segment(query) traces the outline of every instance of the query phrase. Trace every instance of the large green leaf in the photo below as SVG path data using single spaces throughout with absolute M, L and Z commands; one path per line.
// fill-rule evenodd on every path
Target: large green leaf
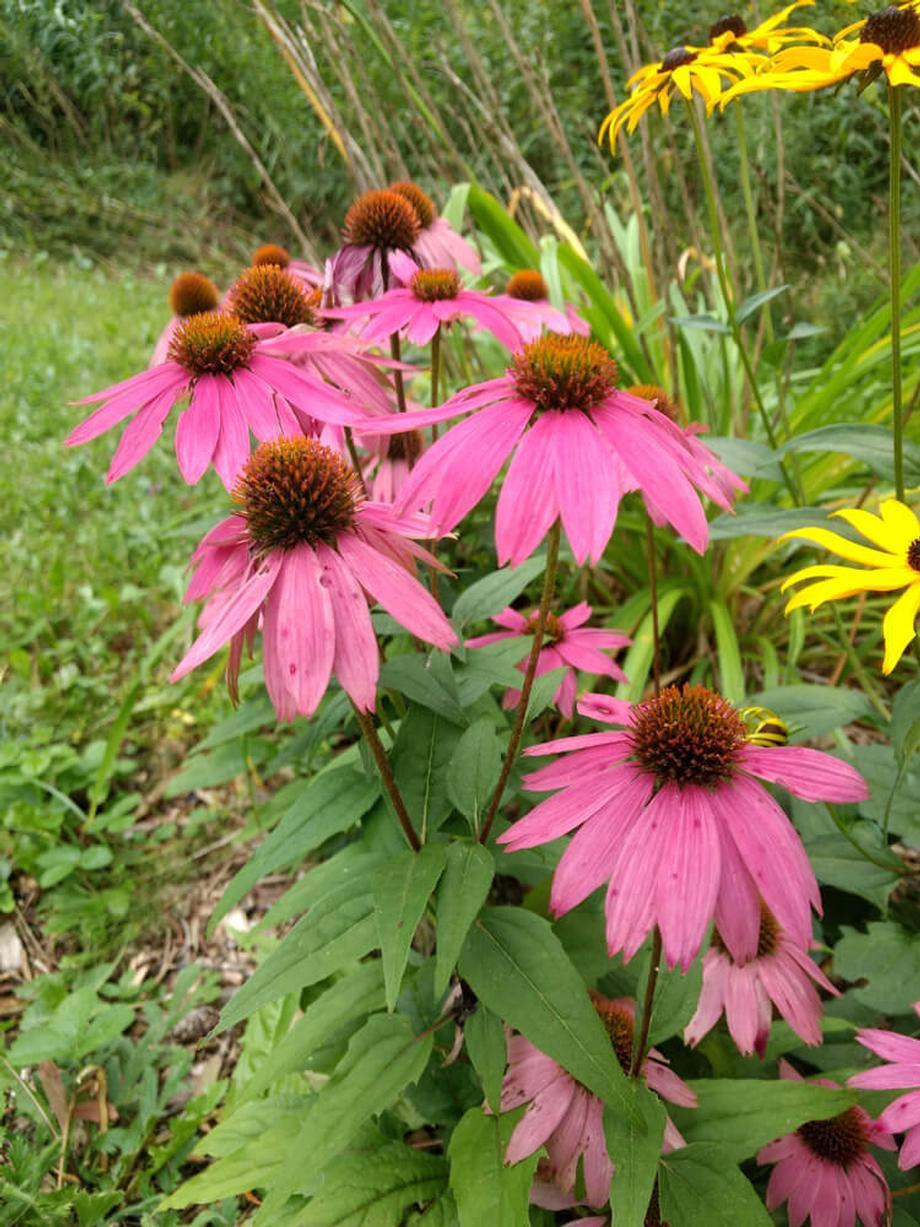
M 446 869 L 438 891 L 437 908 L 437 939 L 434 990 L 436 996 L 444 992 L 461 950 L 470 926 L 487 898 L 494 874 L 493 854 L 476 841 L 458 840 L 451 843 L 447 851 Z
M 662 1158 L 659 1173 L 661 1219 L 674 1227 L 772 1227 L 772 1220 L 755 1190 L 719 1146 L 696 1144 L 673 1152 Z
M 881 910 L 885 908 L 889 894 L 901 876 L 902 862 L 889 850 L 876 825 L 866 822 L 859 822 L 849 829 L 849 839 L 838 831 L 807 837 L 803 841 L 818 882 L 864 897 Z M 854 847 L 854 840 L 860 847 Z M 865 856 L 859 848 L 865 849 Z
M 771 503 L 749 502 L 740 504 L 734 513 L 724 513 L 718 516 L 709 524 L 709 541 L 727 540 L 747 536 L 755 536 L 777 538 L 783 534 L 800 528 L 817 526 L 824 527 L 832 526 L 827 512 L 821 508 L 813 507 L 781 508 Z
M 834 952 L 834 971 L 841 976 L 860 985 L 851 990 L 856 1000 L 869 1007 L 888 1015 L 908 1012 L 918 995 L 917 986 L 920 981 L 920 945 L 915 936 L 896 924 L 888 922 L 871 922 L 864 934 L 846 926 Z
M 853 423 L 835 423 L 796 435 L 777 451 L 780 456 L 790 452 L 842 453 L 861 461 L 881 476 L 889 480 L 893 479 L 893 459 L 891 431 L 889 427 L 865 422 Z M 920 483 L 920 447 L 905 439 L 904 447 L 905 475 L 908 485 L 912 486 Z
M 434 830 L 448 815 L 452 808 L 447 786 L 448 769 L 461 735 L 461 728 L 429 709 L 412 704 L 407 715 L 401 722 L 391 757 L 393 773 L 411 818 L 419 831 Z
M 611 1190 L 611 1205 L 613 1221 L 620 1227 L 643 1227 L 656 1176 L 666 1118 L 666 1114 L 660 1099 L 639 1082 L 633 1089 L 637 1111 L 641 1112 L 646 1130 L 638 1130 L 621 1117 L 609 1110 L 605 1112 L 604 1125 L 608 1151 L 616 1168 Z
M 860 691 L 845 688 L 822 685 L 799 684 L 772 688 L 752 695 L 749 700 L 750 704 L 763 706 L 777 713 L 791 726 L 790 741 L 810 740 L 861 718 L 869 712 L 869 701 Z
M 689 1143 L 716 1143 L 725 1157 L 732 1162 L 739 1162 L 754 1155 L 763 1145 L 793 1131 L 806 1121 L 826 1119 L 845 1111 L 857 1102 L 856 1092 L 844 1089 L 836 1089 L 796 1080 L 726 1079 L 705 1079 L 688 1083 L 699 1098 L 699 1107 L 682 1112 L 679 1124 Z
M 504 1155 L 514 1124 L 514 1113 L 498 1117 L 486 1115 L 481 1108 L 471 1108 L 463 1117 L 454 1131 L 449 1144 L 450 1184 L 458 1210 L 460 1227 L 527 1227 L 529 1190 L 538 1159 L 538 1153 L 511 1167 L 505 1166 Z
M 481 717 L 470 726 L 461 737 L 448 769 L 448 792 L 456 808 L 468 818 L 474 831 L 478 831 L 480 819 L 489 802 L 501 770 L 501 749 L 494 724 L 488 717 Z
M 311 1101 L 303 1114 L 301 1128 L 290 1133 L 284 1162 L 255 1221 L 260 1225 L 273 1223 L 273 1217 L 292 1194 L 309 1189 L 328 1163 L 343 1152 L 365 1123 L 392 1105 L 410 1083 L 416 1082 L 424 1070 L 430 1057 L 433 1039 L 432 1034 L 415 1036 L 407 1018 L 393 1014 L 373 1016 L 352 1038 L 345 1056 L 328 1083 Z
M 492 1111 L 497 1113 L 500 1109 L 501 1089 L 506 1063 L 506 1038 L 503 1024 L 500 1018 L 480 1002 L 473 1014 L 464 1023 L 464 1037 L 466 1052 L 482 1083 L 485 1097 Z
M 340 1155 L 325 1169 L 322 1182 L 298 1220 L 300 1227 L 392 1227 L 400 1222 L 409 1206 L 434 1200 L 446 1189 L 449 1165 L 443 1157 L 425 1153 L 396 1141 L 371 1152 Z
M 378 959 L 362 964 L 336 982 L 307 1007 L 306 1011 L 259 1065 L 255 1074 L 243 1087 L 240 1097 L 241 1103 L 262 1093 L 275 1081 L 289 1073 L 299 1072 L 306 1067 L 310 1057 L 338 1031 L 348 1023 L 383 1008 L 385 1003 L 382 964 Z
M 386 992 L 386 1003 L 389 1010 L 394 1009 L 408 958 L 411 942 L 432 892 L 444 868 L 446 857 L 446 845 L 428 843 L 418 853 L 408 850 L 381 865 L 375 875 L 373 889 Z
M 534 244 L 493 195 L 475 184 L 470 184 L 467 204 L 477 226 L 491 241 L 505 263 L 514 269 L 535 268 L 539 263 L 539 252 Z
M 548 922 L 528 911 L 509 907 L 487 908 L 472 927 L 460 960 L 460 971 L 482 1002 L 568 1071 L 577 1080 L 641 1127 L 627 1080 L 614 1053 L 610 1040 L 589 1000 L 585 986 Z
M 379 782 L 352 768 L 337 768 L 318 775 L 289 809 L 278 826 L 261 844 L 243 868 L 238 871 L 224 890 L 209 923 L 209 933 L 230 909 L 266 874 L 298 862 L 332 836 L 348 829 L 370 808 L 379 794 Z
M 534 579 L 541 575 L 545 568 L 545 555 L 541 554 L 526 561 L 517 567 L 497 570 L 464 588 L 458 597 L 451 612 L 451 617 L 458 629 L 463 629 L 467 624 L 482 621 L 501 611 L 512 603 Z
M 465 725 L 467 721 L 460 703 L 456 685 L 452 675 L 449 658 L 440 653 L 434 653 L 429 659 L 416 652 L 395 657 L 385 662 L 381 670 L 380 683 L 384 688 L 395 690 L 456 724 Z
M 319 982 L 343 967 L 366 954 L 377 945 L 378 939 L 374 903 L 371 891 L 373 868 L 366 871 L 361 879 L 349 882 L 320 900 L 280 942 L 223 1010 L 219 1030 L 226 1030 L 265 1004 L 289 993 Z

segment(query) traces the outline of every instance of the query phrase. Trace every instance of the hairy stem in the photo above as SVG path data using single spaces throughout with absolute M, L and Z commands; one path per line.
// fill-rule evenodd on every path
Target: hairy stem
M 656 925 L 653 931 L 652 946 L 643 1002 L 640 1029 L 634 1040 L 630 1077 L 636 1080 L 640 1075 L 647 1051 L 655 990 L 661 962 L 662 946 L 660 931 Z
M 483 845 L 487 842 L 505 787 L 516 759 L 522 736 L 547 619 L 553 598 L 561 535 L 561 524 L 558 518 L 549 531 L 547 542 L 547 557 L 543 589 L 530 652 L 521 689 L 521 695 L 516 709 L 515 718 L 498 781 L 491 799 L 479 840 Z
M 405 390 L 402 369 L 396 368 L 393 373 L 399 411 L 404 413 L 407 409 Z M 395 332 L 390 335 L 390 347 L 392 359 L 397 362 L 401 362 L 401 351 L 399 334 Z
M 366 713 L 362 711 L 352 702 L 353 709 L 360 729 L 372 753 L 379 773 L 410 848 L 417 853 L 421 849 L 421 843 L 412 823 L 391 769 L 386 751 L 378 735 L 372 718 Z

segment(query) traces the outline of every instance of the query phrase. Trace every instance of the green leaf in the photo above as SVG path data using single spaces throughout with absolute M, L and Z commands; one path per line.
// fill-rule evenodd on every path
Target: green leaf
M 645 1132 L 640 1131 L 620 1117 L 608 1110 L 604 1113 L 604 1125 L 608 1151 L 615 1166 L 615 1173 L 611 1188 L 611 1200 L 612 1218 L 618 1227 L 644 1227 L 645 1219 L 656 1177 L 666 1118 L 666 1114 L 660 1099 L 640 1083 L 634 1085 L 635 1103 L 645 1122 Z
M 453 1197 L 448 1191 L 425 1208 L 411 1213 L 406 1222 L 405 1227 L 458 1227 L 458 1219 L 456 1207 Z
M 817 526 L 830 527 L 828 513 L 819 507 L 780 508 L 771 503 L 746 502 L 739 505 L 735 513 L 724 513 L 716 517 L 709 525 L 709 541 L 727 540 L 748 536 L 776 538 L 787 532 L 800 528 Z
M 684 329 L 696 330 L 721 335 L 730 335 L 731 330 L 724 322 L 707 313 L 693 315 L 673 317 L 670 322 Z
M 633 637 L 633 641 L 622 663 L 622 667 L 628 681 L 619 683 L 616 690 L 617 697 L 633 702 L 641 699 L 654 655 L 653 619 L 650 611 L 642 620 Z M 659 589 L 658 600 L 658 611 L 659 629 L 662 636 L 678 602 L 687 590 L 681 586 L 668 589 Z
M 467 721 L 459 701 L 456 684 L 451 673 L 449 659 L 438 652 L 427 658 L 418 653 L 409 653 L 386 661 L 381 669 L 380 684 L 385 688 L 395 690 L 456 724 L 465 725 Z
M 889 736 L 899 758 L 903 757 L 907 739 L 920 717 L 920 678 L 916 678 L 901 687 L 893 701 L 889 732 Z
M 856 1092 L 844 1089 L 836 1089 L 795 1080 L 729 1079 L 704 1079 L 688 1083 L 699 1098 L 699 1107 L 682 1113 L 680 1127 L 689 1143 L 717 1143 L 723 1156 L 732 1162 L 739 1162 L 755 1154 L 763 1145 L 793 1131 L 806 1121 L 827 1119 L 846 1110 L 857 1102 Z
M 709 605 L 715 631 L 719 670 L 721 693 L 733 703 L 737 705 L 743 703 L 745 691 L 743 666 L 734 622 L 724 602 L 720 600 L 712 599 Z
M 838 831 L 805 838 L 803 842 L 814 872 L 819 882 L 863 897 L 881 910 L 885 909 L 888 896 L 901 875 L 902 862 L 891 853 L 874 823 L 855 823 L 848 833 L 876 860 L 890 863 L 891 868 L 887 869 L 866 859 L 853 844 Z
M 771 688 L 751 696 L 749 703 L 768 708 L 780 716 L 791 726 L 791 741 L 811 740 L 861 718 L 870 710 L 869 702 L 862 692 L 842 687 L 801 684 Z
M 224 1008 L 218 1030 L 223 1031 L 240 1021 L 265 1004 L 287 994 L 316 983 L 369 952 L 379 942 L 371 886 L 375 867 L 321 899 L 281 941 Z
M 705 439 L 706 445 L 732 470 L 745 477 L 762 476 L 778 481 L 782 479 L 774 451 L 765 445 L 754 440 L 722 436 L 714 436 L 706 434 Z
M 627 1080 L 614 1053 L 608 1037 L 589 1000 L 586 988 L 548 922 L 528 911 L 509 907 L 487 908 L 472 927 L 460 960 L 460 971 L 481 1001 L 511 1026 L 526 1036 L 535 1046 L 561 1064 L 579 1082 L 633 1120 L 638 1119 Z
M 455 807 L 469 819 L 474 831 L 478 830 L 480 818 L 490 799 L 501 770 L 501 750 L 494 725 L 488 717 L 482 717 L 471 725 L 460 738 L 448 770 L 447 790 Z
M 389 1227 L 400 1222 L 410 1206 L 436 1199 L 446 1189 L 449 1167 L 444 1157 L 428 1154 L 398 1142 L 392 1142 L 371 1153 L 353 1153 L 339 1156 L 325 1169 L 322 1180 L 306 1209 L 301 1211 L 298 1220 L 299 1227 Z
M 672 1227 L 755 1227 L 772 1227 L 773 1221 L 753 1187 L 737 1168 L 726 1162 L 725 1152 L 718 1146 L 695 1144 L 673 1152 L 662 1158 L 659 1170 L 661 1218 Z
M 545 570 L 545 554 L 529 559 L 517 567 L 498 570 L 473 583 L 464 589 L 458 597 L 451 612 L 451 619 L 460 630 L 468 624 L 482 621 L 505 609 L 523 592 L 525 588 Z
M 450 1184 L 457 1205 L 460 1227 L 527 1227 L 529 1190 L 538 1159 L 538 1152 L 510 1168 L 504 1164 L 504 1155 L 515 1121 L 515 1113 L 498 1117 L 485 1115 L 481 1108 L 473 1108 L 466 1112 L 454 1131 L 449 1144 Z
M 476 841 L 457 840 L 448 846 L 446 869 L 438 891 L 437 908 L 437 941 L 435 961 L 434 992 L 437 997 L 445 991 L 450 976 L 455 966 L 470 926 L 487 898 L 494 874 L 494 863 L 491 853 Z
M 889 1016 L 908 1012 L 917 996 L 917 984 L 920 979 L 920 945 L 915 936 L 893 922 L 870 922 L 864 934 L 846 926 L 842 929 L 843 935 L 834 950 L 834 972 L 851 982 L 863 982 L 851 990 L 852 996 L 862 1004 Z
M 738 324 L 743 323 L 768 303 L 790 288 L 789 283 L 770 288 L 754 293 L 747 298 L 737 307 L 735 317 Z
M 433 890 L 444 868 L 446 857 L 446 845 L 428 843 L 418 852 L 407 850 L 394 859 L 386 862 L 376 871 L 373 892 L 376 908 L 377 927 L 382 955 L 387 1009 L 392 1011 L 395 1006 L 407 961 L 411 942 Z
M 348 830 L 373 804 L 379 794 L 379 782 L 352 768 L 334 768 L 318 775 L 298 797 L 276 828 L 261 844 L 247 862 L 228 883 L 210 919 L 208 933 L 212 933 L 219 922 L 252 888 L 260 878 L 281 868 L 301 862 L 308 854 L 334 835 Z
M 480 1002 L 475 1011 L 464 1024 L 464 1039 L 467 1054 L 482 1083 L 485 1097 L 492 1111 L 496 1113 L 500 1112 L 501 1089 L 506 1063 L 507 1049 L 504 1027 L 500 1018 Z
M 550 671 L 535 678 L 533 684 L 527 707 L 525 726 L 537 718 L 553 701 L 555 695 L 567 671 L 567 667 L 561 667 Z
M 467 660 L 456 671 L 458 688 L 462 707 L 472 706 L 493 686 L 497 685 L 516 689 L 520 687 L 522 674 L 516 665 L 528 655 L 529 647 L 519 636 L 467 651 Z
M 654 383 L 656 374 L 645 357 L 633 325 L 620 310 L 613 295 L 591 265 L 568 244 L 560 244 L 558 251 L 559 263 L 587 295 L 590 305 L 580 313 L 590 322 L 595 333 L 610 348 L 616 350 L 618 360 L 624 373 L 628 369 L 639 383 Z
M 243 1103 L 267 1090 L 272 1083 L 288 1074 L 303 1071 L 311 1055 L 347 1024 L 354 1020 L 383 1008 L 385 1001 L 381 961 L 372 960 L 358 966 L 356 970 L 344 976 L 308 1006 L 305 1012 L 259 1066 L 256 1073 L 242 1088 L 239 1102 Z
M 883 826 L 887 824 L 889 830 L 903 836 L 913 844 L 920 843 L 920 765 L 912 764 L 910 758 L 899 764 L 891 746 L 878 744 L 854 746 L 853 757 L 854 764 L 867 780 L 870 788 L 870 797 L 859 803 L 860 814 Z
M 448 770 L 462 733 L 458 727 L 429 709 L 413 704 L 401 722 L 391 757 L 391 764 L 397 784 L 417 830 L 436 829 L 451 811 L 452 806 L 447 787 Z
M 467 203 L 470 212 L 480 230 L 490 239 L 504 262 L 516 269 L 535 268 L 539 266 L 539 253 L 537 248 L 494 196 L 476 184 L 470 184 Z
M 375 1015 L 352 1037 L 346 1054 L 330 1080 L 306 1107 L 300 1130 L 290 1134 L 282 1168 L 263 1204 L 259 1219 L 268 1223 L 293 1193 L 310 1187 L 329 1162 L 344 1151 L 366 1122 L 392 1105 L 410 1083 L 416 1082 L 425 1069 L 431 1053 L 433 1038 L 432 1034 L 416 1036 L 406 1018 L 396 1014 Z
M 863 462 L 876 473 L 890 481 L 893 477 L 893 458 L 890 427 L 865 422 L 853 423 L 834 423 L 795 436 L 778 449 L 778 456 L 792 452 L 815 452 L 823 454 L 838 452 Z M 906 439 L 904 443 L 905 476 L 908 484 L 912 486 L 920 482 L 920 447 Z

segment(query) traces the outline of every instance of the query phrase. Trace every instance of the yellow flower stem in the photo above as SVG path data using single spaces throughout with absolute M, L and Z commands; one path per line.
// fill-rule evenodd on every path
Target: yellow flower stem
M 757 222 L 751 182 L 747 144 L 742 105 L 736 104 L 732 109 L 736 117 L 736 126 L 739 156 L 740 178 L 749 232 L 755 275 L 755 281 L 758 291 L 762 292 L 766 290 L 766 280 L 765 269 Z M 774 335 L 771 304 L 767 303 L 764 308 L 764 314 L 767 338 L 772 342 Z
M 905 494 L 903 455 L 904 418 L 902 400 L 901 356 L 901 294 L 900 187 L 901 137 L 901 87 L 888 84 L 888 95 L 890 139 L 889 217 L 889 262 L 892 372 L 892 401 L 895 485 L 897 499 L 903 502 Z
M 747 380 L 770 446 L 775 451 L 777 447 L 777 439 L 769 414 L 763 401 L 750 358 L 737 320 L 734 301 L 726 272 L 714 186 L 705 155 L 703 135 L 699 118 L 693 100 L 687 100 L 686 104 L 690 118 L 702 179 L 706 201 L 717 274 L 732 336 L 740 356 Z M 778 462 L 785 483 L 795 504 L 800 505 L 802 500 L 784 461 Z

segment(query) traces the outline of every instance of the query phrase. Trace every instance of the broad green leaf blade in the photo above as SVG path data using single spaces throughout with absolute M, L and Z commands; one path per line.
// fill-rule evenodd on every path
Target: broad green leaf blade
M 437 713 L 453 723 L 463 726 L 467 721 L 459 701 L 456 685 L 451 674 L 449 660 L 438 653 L 428 659 L 417 652 L 395 657 L 385 662 L 381 670 L 380 685 L 403 694 L 411 700 Z M 434 663 L 441 662 L 441 669 Z
M 645 1130 L 639 1130 L 608 1109 L 604 1115 L 604 1126 L 608 1151 L 615 1167 L 610 1200 L 613 1221 L 620 1227 L 643 1227 L 655 1182 L 667 1114 L 660 1100 L 640 1082 L 633 1087 L 635 1104 L 645 1123 Z
M 447 1161 L 443 1157 L 425 1153 L 399 1142 L 392 1142 L 371 1153 L 342 1154 L 332 1162 L 324 1173 L 322 1183 L 298 1218 L 298 1227 L 381 1227 L 385 1224 L 401 1222 L 409 1206 L 434 1200 L 446 1189 L 449 1169 Z
M 834 972 L 850 981 L 862 983 L 850 991 L 856 1001 L 888 1015 L 908 1013 L 917 997 L 917 985 L 920 980 L 920 946 L 914 934 L 892 922 L 870 922 L 864 934 L 845 925 L 842 930 L 843 935 L 834 950 Z
M 485 1096 L 491 1110 L 496 1113 L 500 1112 L 501 1089 L 507 1058 L 505 1031 L 501 1019 L 481 1003 L 464 1024 L 464 1038 L 467 1055 L 481 1079 Z
M 472 927 L 460 960 L 460 972 L 486 1006 L 564 1067 L 578 1081 L 642 1128 L 628 1083 L 606 1033 L 591 1004 L 585 986 L 548 922 L 526 910 L 507 907 L 487 908 Z
M 438 891 L 437 908 L 437 940 L 434 983 L 434 994 L 439 997 L 445 990 L 450 976 L 455 966 L 470 926 L 487 898 L 494 874 L 493 855 L 477 841 L 457 840 L 447 850 L 446 869 Z
M 337 768 L 319 775 L 297 799 L 276 828 L 262 843 L 248 861 L 229 882 L 210 919 L 208 933 L 212 932 L 221 919 L 243 898 L 262 876 L 298 862 L 332 836 L 348 829 L 370 808 L 379 794 L 379 782 L 352 768 Z
M 373 1016 L 350 1041 L 347 1053 L 326 1086 L 312 1099 L 303 1116 L 301 1130 L 292 1133 L 283 1165 L 255 1221 L 268 1224 L 294 1192 L 308 1188 L 332 1159 L 343 1152 L 365 1123 L 392 1105 L 410 1083 L 416 1082 L 424 1071 L 431 1053 L 433 1038 L 432 1034 L 415 1036 L 406 1017 L 388 1014 Z
M 556 693 L 568 670 L 566 666 L 550 671 L 535 678 L 528 703 L 525 726 L 534 720 L 552 703 Z
M 743 323 L 768 303 L 790 288 L 789 283 L 770 288 L 754 293 L 744 300 L 736 309 L 736 320 L 738 324 Z
M 448 769 L 461 735 L 461 729 L 429 709 L 412 704 L 407 715 L 401 722 L 391 758 L 393 772 L 404 801 L 417 830 L 423 835 L 428 830 L 434 830 L 446 819 L 452 808 L 447 787 Z
M 724 1157 L 732 1162 L 739 1162 L 754 1155 L 763 1145 L 793 1131 L 806 1121 L 826 1119 L 846 1110 L 858 1101 L 855 1091 L 832 1088 L 794 1080 L 728 1079 L 708 1079 L 689 1082 L 699 1100 L 699 1107 L 681 1114 L 681 1127 L 689 1143 L 716 1143 Z
M 456 1203 L 461 1227 L 528 1227 L 528 1196 L 531 1182 L 538 1160 L 538 1153 L 511 1167 L 504 1165 L 504 1154 L 515 1123 L 515 1114 L 506 1114 L 500 1117 L 488 1116 L 479 1108 L 471 1108 L 463 1117 L 452 1135 L 448 1150 L 450 1161 L 450 1184 Z
M 411 942 L 429 899 L 445 865 L 446 849 L 444 844 L 425 844 L 418 853 L 408 850 L 380 866 L 375 876 L 373 891 L 376 908 L 377 927 L 382 955 L 387 1009 L 393 1011 L 408 958 Z
M 778 450 L 778 455 L 796 452 L 806 453 L 815 452 L 823 454 L 838 452 L 860 461 L 884 478 L 891 480 L 893 476 L 893 458 L 890 427 L 865 422 L 827 425 L 795 436 Z M 920 447 L 908 440 L 904 440 L 904 451 L 907 483 L 912 486 L 920 480 Z
M 360 965 L 356 970 L 344 976 L 308 1006 L 306 1012 L 272 1050 L 268 1057 L 259 1066 L 256 1073 L 243 1087 L 239 1099 L 240 1104 L 262 1093 L 275 1081 L 287 1074 L 303 1070 L 312 1054 L 347 1023 L 383 1008 L 385 1001 L 381 961 L 373 960 Z
M 753 1187 L 737 1168 L 730 1163 L 720 1146 L 696 1144 L 673 1152 L 662 1158 L 659 1170 L 659 1183 L 661 1219 L 673 1227 L 771 1227 L 773 1221 Z
M 515 269 L 526 268 L 536 268 L 539 264 L 539 254 L 538 249 L 495 197 L 476 184 L 471 184 L 467 200 L 468 208 L 478 227 L 492 242 L 504 262 Z
M 527 560 L 518 567 L 501 569 L 488 575 L 465 588 L 458 597 L 451 612 L 452 621 L 460 630 L 468 624 L 482 621 L 501 611 L 509 605 L 523 592 L 525 588 L 545 570 L 545 556 L 541 555 Z
M 750 697 L 750 704 L 763 706 L 777 713 L 790 725 L 790 741 L 810 740 L 859 719 L 867 714 L 870 709 L 868 698 L 859 691 L 837 686 L 800 684 L 764 690 Z
M 715 630 L 721 693 L 735 705 L 743 704 L 745 691 L 743 666 L 734 622 L 724 602 L 713 598 L 710 602 L 710 610 Z
M 750 502 L 740 504 L 734 513 L 723 513 L 709 523 L 709 542 L 751 536 L 777 538 L 787 532 L 806 527 L 833 527 L 834 522 L 830 520 L 827 512 L 821 508 L 815 507 L 781 508 L 769 503 Z
M 488 717 L 482 717 L 471 725 L 461 737 L 448 769 L 448 793 L 456 808 L 470 820 L 474 831 L 478 831 L 480 817 L 487 806 L 500 774 L 502 754 L 494 724 Z
M 375 870 L 368 870 L 362 880 L 352 881 L 319 901 L 280 942 L 223 1010 L 218 1030 L 225 1030 L 272 1000 L 320 981 L 353 961 L 366 955 L 379 942 L 371 888 L 371 875 Z

